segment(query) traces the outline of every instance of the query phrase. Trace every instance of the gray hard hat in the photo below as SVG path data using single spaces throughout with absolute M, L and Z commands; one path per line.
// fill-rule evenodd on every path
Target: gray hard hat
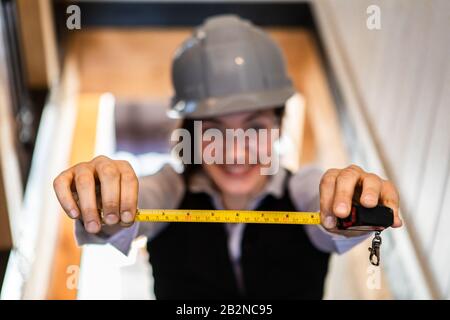
M 175 94 L 172 100 L 169 116 L 179 118 L 204 118 L 236 112 L 259 110 L 284 106 L 286 100 L 295 93 L 291 80 L 287 74 L 282 52 L 276 44 L 266 33 L 249 22 L 234 15 L 221 15 L 207 19 L 202 26 L 196 29 L 191 37 L 184 42 L 175 54 L 172 67 L 172 78 Z

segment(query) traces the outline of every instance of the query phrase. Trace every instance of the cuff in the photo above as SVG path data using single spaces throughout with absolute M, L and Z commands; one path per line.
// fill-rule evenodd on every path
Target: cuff
M 314 245 L 320 250 L 326 252 L 334 252 L 340 254 L 342 254 L 348 251 L 355 246 L 368 238 L 372 235 L 372 232 L 368 232 L 361 235 L 355 236 L 348 236 L 334 233 L 330 232 L 320 225 L 307 225 L 306 228 L 307 233 Z
M 75 224 L 75 232 L 77 243 L 79 246 L 87 244 L 109 244 L 113 246 L 125 255 L 127 255 L 131 247 L 132 242 L 136 238 L 138 233 L 139 223 L 137 222 L 131 226 L 127 228 L 121 228 L 117 231 L 111 234 L 106 230 L 106 229 L 97 234 L 91 234 L 86 231 L 81 221 L 77 220 Z

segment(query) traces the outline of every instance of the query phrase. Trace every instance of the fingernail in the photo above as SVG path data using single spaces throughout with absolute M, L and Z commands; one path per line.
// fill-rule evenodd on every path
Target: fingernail
M 107 214 L 104 218 L 104 219 L 106 223 L 106 224 L 110 225 L 115 224 L 119 222 L 119 217 L 115 214 Z
M 376 200 L 374 196 L 370 194 L 369 194 L 365 196 L 364 199 L 366 202 L 371 203 L 375 202 Z
M 349 211 L 348 206 L 344 203 L 339 203 L 335 208 L 335 212 L 341 214 L 345 214 L 349 213 Z
M 86 230 L 91 233 L 97 233 L 99 230 L 99 224 L 95 221 L 91 221 L 86 224 Z
M 69 211 L 69 214 L 72 219 L 74 219 L 78 217 L 78 211 L 74 209 L 73 209 Z
M 131 223 L 133 221 L 133 217 L 131 213 L 132 212 L 126 211 L 125 211 L 121 214 L 121 218 L 122 222 L 127 223 Z
M 334 228 L 336 224 L 335 219 L 333 216 L 326 216 L 325 219 L 324 223 L 325 227 L 325 228 L 330 229 Z

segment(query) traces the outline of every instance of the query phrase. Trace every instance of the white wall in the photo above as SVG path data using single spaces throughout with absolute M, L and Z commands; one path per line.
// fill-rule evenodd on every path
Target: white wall
M 411 241 L 417 260 L 414 265 L 400 264 L 389 272 L 394 296 L 406 298 L 416 296 L 406 290 L 414 290 L 414 282 L 419 280 L 407 268 L 420 270 L 431 293 L 431 297 L 450 298 L 450 1 L 442 0 L 316 0 L 315 5 L 327 42 L 335 42 L 326 46 L 334 67 L 338 66 L 344 75 L 338 79 L 343 87 L 352 90 L 355 104 L 373 139 L 374 146 L 389 177 L 395 181 L 400 189 L 402 213 L 407 224 L 408 237 L 391 244 L 389 254 L 397 254 L 403 247 L 402 242 Z M 369 14 L 365 12 L 369 5 L 377 5 L 381 10 L 381 30 L 369 30 L 365 24 Z M 349 102 L 344 100 L 344 108 L 348 107 Z M 359 153 L 352 150 L 354 155 L 361 157 Z M 353 147 L 350 139 L 349 148 Z

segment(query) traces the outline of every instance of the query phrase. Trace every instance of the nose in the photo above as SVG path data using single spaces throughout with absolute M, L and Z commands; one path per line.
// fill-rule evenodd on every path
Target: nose
M 234 163 L 239 164 L 246 164 L 247 156 L 247 148 L 245 142 L 244 144 L 234 143 Z
M 241 141 L 237 141 L 237 139 L 233 139 L 232 141 L 226 141 L 224 146 L 224 150 L 228 165 L 231 161 L 234 164 L 255 164 L 257 161 L 257 149 L 258 151 L 257 142 L 258 139 L 253 139 L 249 137 Z

